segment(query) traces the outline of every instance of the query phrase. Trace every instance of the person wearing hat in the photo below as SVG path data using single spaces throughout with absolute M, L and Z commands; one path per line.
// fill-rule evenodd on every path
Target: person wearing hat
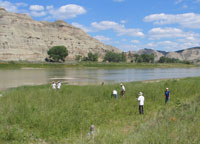
M 121 91 L 121 95 L 124 99 L 125 95 L 124 97 L 125 91 L 125 86 L 121 83 L 120 85 L 122 89 Z
M 144 104 L 144 100 L 145 100 L 142 92 L 139 92 L 138 96 L 139 94 L 139 96 L 140 97 L 136 98 L 139 102 L 139 114 L 144 114 L 144 109 L 143 108 Z
M 168 101 L 169 103 L 170 97 L 170 92 L 168 88 L 166 88 L 165 93 L 165 105 Z

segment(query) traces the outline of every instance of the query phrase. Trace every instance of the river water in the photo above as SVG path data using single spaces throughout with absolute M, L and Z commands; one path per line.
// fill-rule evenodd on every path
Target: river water
M 176 78 L 178 78 L 200 76 L 200 68 L 164 68 L 142 69 L 135 69 L 131 68 L 123 69 L 81 69 L 68 68 L 66 69 L 28 69 L 6 70 L 0 70 L 0 90 L 3 90 L 9 88 L 16 87 L 24 85 L 37 85 L 49 83 L 52 81 L 61 81 L 62 83 L 66 83 L 79 85 L 92 84 L 101 84 L 102 82 L 107 83 L 125 82 L 136 81 L 151 80 L 155 79 Z

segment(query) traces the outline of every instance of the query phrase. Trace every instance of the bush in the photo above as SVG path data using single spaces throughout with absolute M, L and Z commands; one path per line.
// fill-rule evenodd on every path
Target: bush
M 126 60 L 126 56 L 124 52 L 120 53 L 115 53 L 110 51 L 108 52 L 107 52 L 104 58 L 104 61 L 113 62 L 121 62 L 119 61 L 125 62 Z
M 90 52 L 88 53 L 88 57 L 84 57 L 83 60 L 84 61 L 91 61 L 95 62 L 98 61 L 98 54 L 97 53 L 93 54 Z
M 51 59 L 55 62 L 59 62 L 60 60 L 64 62 L 65 61 L 65 57 L 68 56 L 68 51 L 66 47 L 64 46 L 55 46 L 51 48 L 50 48 L 48 52 L 47 52 L 50 58 L 53 58 Z

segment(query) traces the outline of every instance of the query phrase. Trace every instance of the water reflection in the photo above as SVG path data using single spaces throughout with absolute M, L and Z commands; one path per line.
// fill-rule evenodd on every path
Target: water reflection
M 187 77 L 200 76 L 200 68 L 167 68 L 163 69 L 159 68 L 151 69 L 132 69 L 128 68 L 130 69 L 30 69 L 8 70 L 0 70 L 0 87 L 1 91 L 3 89 L 25 85 L 36 85 L 49 83 L 52 81 L 56 81 L 60 80 L 64 83 L 75 84 L 83 85 L 81 84 L 101 84 L 102 82 L 109 83 L 122 82 L 137 81 L 157 79 L 170 78 L 176 78 Z

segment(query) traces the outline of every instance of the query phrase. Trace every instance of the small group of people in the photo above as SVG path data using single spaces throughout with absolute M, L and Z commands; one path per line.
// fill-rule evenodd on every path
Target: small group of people
M 142 92 L 140 92 L 138 93 L 139 97 L 135 99 L 138 101 L 139 101 L 139 114 L 144 114 L 144 103 L 145 99 Z M 167 104 L 169 102 L 170 98 L 170 93 L 169 88 L 166 88 L 164 96 L 165 96 L 165 104 Z M 125 92 L 125 87 L 122 83 L 120 84 L 122 89 L 121 90 L 121 95 L 124 99 L 125 98 L 125 94 L 124 96 Z M 113 96 L 117 99 L 118 99 L 118 97 L 117 90 L 113 90 L 112 95 Z
M 122 89 L 121 90 L 121 95 L 124 99 L 125 97 L 125 86 L 121 83 L 120 85 Z M 118 98 L 118 94 L 117 90 L 113 90 L 111 97 L 114 96 L 117 100 Z
M 59 81 L 56 83 L 54 80 L 51 85 L 52 89 L 61 89 L 61 82 Z

